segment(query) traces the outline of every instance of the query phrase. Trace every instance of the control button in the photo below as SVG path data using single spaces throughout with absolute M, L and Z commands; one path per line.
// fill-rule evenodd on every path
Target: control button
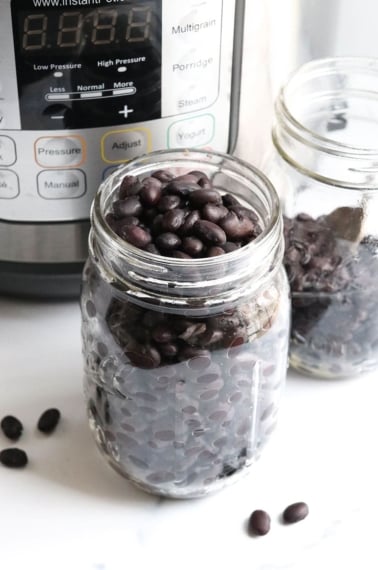
M 80 93 L 80 99 L 94 99 L 101 98 L 103 94 L 103 92 L 102 91 L 91 91 L 93 92 Z
M 128 116 L 129 114 L 134 112 L 134 109 L 130 109 L 126 104 L 120 111 L 117 112 L 122 115 L 123 115 L 124 118 L 128 118 Z
M 76 136 L 63 136 L 41 137 L 35 143 L 35 157 L 36 161 L 40 166 L 53 168 L 65 166 L 78 166 L 84 162 L 85 158 L 85 142 L 83 138 L 75 135 Z
M 72 123 L 72 109 L 65 105 L 56 103 L 48 106 L 43 110 L 43 115 L 51 120 L 49 127 L 56 129 L 64 129 L 68 124 Z
M 102 137 L 101 148 L 102 157 L 105 162 L 114 164 L 124 162 L 142 154 L 150 152 L 151 148 L 151 134 L 148 129 L 140 127 L 122 130 L 111 131 Z
M 17 175 L 13 171 L 2 169 L 0 169 L 0 199 L 12 199 L 17 197 L 19 193 L 19 183 Z
M 203 146 L 209 143 L 212 139 L 214 135 L 215 122 L 213 116 L 209 114 L 199 116 L 174 122 L 169 128 L 168 133 L 168 148 L 185 147 L 194 147 Z
M 8 166 L 14 164 L 16 161 L 16 148 L 15 143 L 10 137 L 6 136 L 0 136 L 0 166 Z
M 69 100 L 70 98 L 70 94 L 68 93 L 48 93 L 47 95 L 46 93 L 45 99 L 49 101 L 54 101 L 59 100 L 57 101 L 64 100 Z
M 126 87 L 124 88 L 118 88 L 113 90 L 112 93 L 113 96 L 132 95 L 136 93 L 136 88 L 134 87 Z
M 86 190 L 86 181 L 84 172 L 80 170 L 57 170 L 53 171 L 49 170 L 41 171 L 37 178 L 38 192 L 41 197 L 47 199 L 72 199 L 79 198 L 85 194 Z

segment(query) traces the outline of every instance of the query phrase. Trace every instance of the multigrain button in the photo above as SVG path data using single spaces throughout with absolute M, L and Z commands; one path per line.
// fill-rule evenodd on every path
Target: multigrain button
M 136 129 L 126 129 L 114 131 L 111 131 L 104 136 L 101 142 L 101 150 L 103 160 L 108 163 L 122 163 L 141 154 L 148 153 L 151 149 L 151 135 L 149 130 L 144 128 L 140 128 Z
M 85 142 L 83 138 L 78 136 L 57 136 L 55 137 L 40 137 L 35 143 L 35 155 L 36 161 L 40 166 L 54 168 L 66 166 L 78 166 L 85 161 Z
M 46 199 L 72 199 L 79 198 L 85 194 L 86 190 L 86 181 L 84 172 L 80 170 L 57 170 L 53 171 L 45 170 L 38 175 L 38 192 L 40 196 Z
M 9 166 L 15 163 L 16 159 L 16 149 L 14 141 L 10 137 L 6 136 L 0 136 L 0 166 Z
M 13 172 L 9 170 L 0 169 L 0 199 L 12 199 L 17 197 L 19 193 L 19 183 L 17 175 Z

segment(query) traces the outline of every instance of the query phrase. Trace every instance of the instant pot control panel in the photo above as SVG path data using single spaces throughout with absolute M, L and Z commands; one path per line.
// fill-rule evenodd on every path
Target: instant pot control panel
M 236 0 L 189 0 L 185 3 L 174 0 L 0 0 L 0 221 L 34 222 L 78 220 L 88 218 L 90 204 L 101 181 L 120 164 L 149 151 L 166 148 L 191 147 L 210 148 L 226 152 L 229 146 L 232 78 L 235 34 L 242 32 L 235 24 L 238 15 Z

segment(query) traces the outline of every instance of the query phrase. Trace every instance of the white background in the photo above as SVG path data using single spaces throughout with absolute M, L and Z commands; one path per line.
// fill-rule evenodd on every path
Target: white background
M 31 463 L 22 471 L 0 467 L 0 568 L 6 570 L 133 570 L 158 568 L 166 570 L 247 568 L 254 570 L 376 570 L 378 566 L 376 530 L 378 469 L 376 465 L 377 412 L 378 392 L 377 374 L 345 380 L 329 381 L 304 378 L 290 371 L 280 413 L 278 428 L 250 474 L 239 483 L 203 500 L 171 501 L 149 496 L 136 489 L 107 466 L 94 445 L 87 423 L 82 392 L 82 369 L 79 308 L 77 303 L 32 303 L 0 299 L 0 416 L 11 413 L 23 420 L 25 432 L 18 445 L 27 451 Z M 266 537 L 252 538 L 244 530 L 248 516 L 256 508 L 266 509 L 272 516 L 272 530 Z M 60 407 L 63 420 L 54 434 L 47 436 L 37 433 L 36 422 L 41 412 L 52 406 Z M 293 501 L 308 501 L 311 513 L 305 521 L 284 527 L 279 519 L 283 509 Z M 0 450 L 11 443 L 0 434 Z

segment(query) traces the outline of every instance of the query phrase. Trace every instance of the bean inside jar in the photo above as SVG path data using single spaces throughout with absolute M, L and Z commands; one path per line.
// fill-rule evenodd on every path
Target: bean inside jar
M 90 421 L 98 445 L 112 466 L 135 484 L 149 492 L 177 498 L 197 497 L 237 480 L 256 459 L 275 426 L 280 396 L 286 372 L 289 319 L 288 287 L 281 262 L 283 253 L 282 221 L 274 194 L 271 213 L 253 209 L 243 195 L 236 197 L 223 184 L 221 189 L 205 172 L 194 169 L 178 176 L 166 169 L 151 171 L 148 176 L 123 176 L 109 201 L 104 193 L 103 219 L 109 228 L 103 234 L 98 227 L 99 208 L 94 208 L 91 255 L 85 268 L 82 299 L 83 343 L 85 362 L 85 390 Z M 251 246 L 256 238 L 263 235 L 265 220 L 273 225 L 265 251 L 255 257 Z
M 233 251 L 255 239 L 261 232 L 257 215 L 250 209 L 242 205 L 237 198 L 229 194 L 222 195 L 218 190 L 214 189 L 210 180 L 203 172 L 195 171 L 175 177 L 168 171 L 159 171 L 141 180 L 134 176 L 126 176 L 121 183 L 118 199 L 113 203 L 112 208 L 106 217 L 107 222 L 115 233 L 130 244 L 154 254 L 186 259 L 217 256 Z

